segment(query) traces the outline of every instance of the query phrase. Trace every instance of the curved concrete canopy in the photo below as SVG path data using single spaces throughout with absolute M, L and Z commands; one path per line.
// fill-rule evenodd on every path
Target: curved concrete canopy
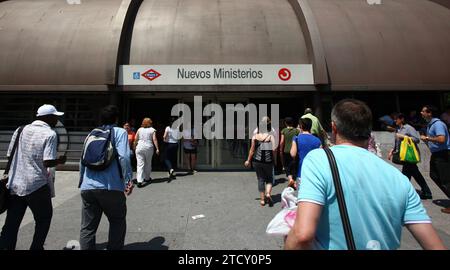
M 0 90 L 28 89 L 57 90 L 88 90 L 90 86 L 105 89 L 116 82 L 117 55 L 127 59 L 127 64 L 313 64 L 316 84 L 331 84 L 331 90 L 450 90 L 450 9 L 441 4 L 442 0 L 381 0 L 382 5 L 370 5 L 364 0 L 185 0 L 144 0 L 137 13 L 134 25 L 124 19 L 131 2 L 140 0 L 82 0 L 82 5 L 70 5 L 64 0 L 16 0 L 0 2 Z M 123 45 L 119 53 L 119 42 L 122 37 L 131 48 Z
M 369 5 L 366 1 L 354 0 L 335 1 L 331 0 L 301 0 L 308 2 L 315 17 L 319 30 L 324 50 L 332 90 L 450 90 L 450 9 L 428 0 L 381 0 L 381 5 Z
M 185 1 L 173 0 L 147 0 L 142 3 L 136 18 L 131 43 L 130 64 L 306 64 L 310 63 L 302 31 L 295 13 L 287 0 L 220 0 L 216 1 L 206 0 L 189 0 Z
M 3 89 L 18 89 L 14 85 L 27 89 L 28 84 L 32 89 L 42 85 L 45 90 L 67 90 L 71 87 L 61 87 L 61 85 L 78 85 L 81 90 L 96 86 L 106 90 L 106 85 L 115 83 L 116 65 L 120 36 L 126 10 L 130 1 L 114 0 L 82 0 L 80 4 L 70 4 L 63 0 L 36 0 L 21 1 L 8 1 L 0 3 L 0 66 L 0 84 Z M 80 84 L 86 86 L 81 88 Z

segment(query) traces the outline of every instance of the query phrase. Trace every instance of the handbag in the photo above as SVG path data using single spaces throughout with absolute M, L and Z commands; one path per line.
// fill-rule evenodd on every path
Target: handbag
M 400 156 L 400 151 L 394 151 L 392 157 L 392 162 L 399 165 L 404 165 L 404 163 L 405 162 L 401 161 Z
M 338 202 L 340 214 L 343 225 L 348 250 L 356 250 L 356 246 L 354 240 L 350 222 L 346 206 L 345 200 L 341 183 L 339 173 L 334 155 L 331 150 L 332 149 L 328 148 L 324 148 L 329 162 L 332 173 L 334 186 L 336 191 L 336 195 Z
M 18 145 L 19 139 L 24 126 L 22 126 L 18 129 L 14 144 L 9 157 L 8 156 L 8 161 L 2 178 L 0 181 L 0 214 L 1 214 L 7 210 L 9 205 L 10 192 L 8 188 L 6 186 L 8 182 L 8 176 L 11 165 L 16 149 Z

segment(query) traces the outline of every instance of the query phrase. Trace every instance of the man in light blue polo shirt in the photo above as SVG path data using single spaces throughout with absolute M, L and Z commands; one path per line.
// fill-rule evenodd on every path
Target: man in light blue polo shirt
M 450 138 L 446 124 L 438 118 L 434 118 L 433 115 L 437 113 L 437 108 L 431 105 L 427 105 L 422 108 L 421 114 L 428 124 L 427 127 L 427 135 L 422 135 L 421 138 L 428 146 L 431 152 L 430 165 L 430 177 L 447 196 L 450 197 Z M 448 207 L 440 210 L 444 213 L 450 214 L 450 207 Z
M 407 178 L 397 169 L 366 150 L 371 131 L 372 115 L 370 110 L 363 102 L 351 99 L 346 99 L 337 103 L 332 112 L 332 136 L 337 145 L 331 148 L 335 156 L 341 180 L 349 218 L 357 249 L 397 249 L 400 245 L 402 226 L 406 226 L 415 238 L 424 249 L 445 249 L 444 245 L 434 229 L 417 193 Z M 347 249 L 346 241 L 338 205 L 330 167 L 324 150 L 317 149 L 310 152 L 305 158 L 302 169 L 302 182 L 299 188 L 299 200 L 296 221 L 285 242 L 285 249 Z

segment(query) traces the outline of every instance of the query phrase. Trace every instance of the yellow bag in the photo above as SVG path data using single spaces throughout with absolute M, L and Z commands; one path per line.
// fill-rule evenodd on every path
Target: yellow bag
M 415 164 L 416 163 L 420 162 L 420 156 L 416 146 L 411 137 L 405 136 L 401 143 L 400 148 L 400 159 L 402 162 L 411 163 Z

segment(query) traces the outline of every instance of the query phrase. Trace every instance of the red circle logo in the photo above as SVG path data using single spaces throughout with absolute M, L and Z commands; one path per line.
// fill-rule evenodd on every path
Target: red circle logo
M 291 73 L 289 69 L 285 68 L 283 68 L 279 70 L 278 75 L 280 79 L 284 81 L 288 81 L 291 77 Z

